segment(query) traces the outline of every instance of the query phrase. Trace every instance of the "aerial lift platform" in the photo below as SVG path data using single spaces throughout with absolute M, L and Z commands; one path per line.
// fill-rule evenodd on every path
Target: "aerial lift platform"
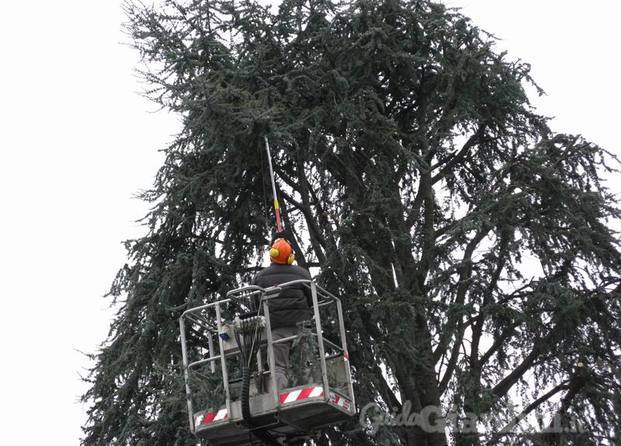
M 346 421 L 355 414 L 355 404 L 341 303 L 339 299 L 310 280 L 298 280 L 265 289 L 252 285 L 230 291 L 224 299 L 185 311 L 180 318 L 181 343 L 190 428 L 205 444 L 216 446 L 264 444 L 273 445 L 294 445 L 310 438 L 317 429 Z M 269 313 L 270 301 L 288 287 L 309 288 L 312 296 L 312 319 L 302 324 L 296 335 L 276 340 L 272 338 Z M 282 342 L 290 342 L 291 377 L 286 388 L 279 389 L 277 384 L 273 346 Z

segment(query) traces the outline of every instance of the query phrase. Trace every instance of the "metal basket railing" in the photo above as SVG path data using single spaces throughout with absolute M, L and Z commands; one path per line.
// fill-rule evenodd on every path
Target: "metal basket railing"
M 228 365 L 239 353 L 227 339 L 230 319 L 243 313 L 250 309 L 265 318 L 264 342 L 257 353 L 258 373 L 268 376 L 271 381 L 270 391 L 276 408 L 280 406 L 275 370 L 274 345 L 283 342 L 289 342 L 298 337 L 297 335 L 276 340 L 272 338 L 270 315 L 270 301 L 280 295 L 281 291 L 289 287 L 305 287 L 311 290 L 312 306 L 311 334 L 316 340 L 324 399 L 328 400 L 330 392 L 327 363 L 335 358 L 342 357 L 348 362 L 348 355 L 341 300 L 311 280 L 302 279 L 288 282 L 268 288 L 250 285 L 229 291 L 223 299 L 187 310 L 179 318 L 184 378 L 190 424 L 194 433 L 194 400 L 190 377 L 191 372 L 200 367 L 208 366 L 210 373 L 216 374 L 219 363 L 227 412 L 231 413 L 231 392 Z M 354 405 L 354 396 L 350 370 L 347 365 L 345 373 L 345 389 Z M 265 348 L 269 370 L 261 370 L 260 350 Z M 324 338 L 324 331 L 329 328 L 336 332 L 338 340 L 334 341 Z M 188 333 L 192 335 L 197 345 L 188 345 Z M 224 314 L 229 318 L 229 323 L 225 323 Z

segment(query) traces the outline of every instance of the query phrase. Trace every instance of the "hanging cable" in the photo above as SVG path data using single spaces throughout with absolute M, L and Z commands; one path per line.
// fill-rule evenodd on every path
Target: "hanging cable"
M 266 429 L 254 424 L 249 404 L 250 396 L 250 384 L 251 372 L 256 353 L 260 348 L 262 330 L 265 326 L 265 322 L 261 312 L 262 306 L 260 301 L 255 316 L 250 315 L 246 317 L 235 319 L 235 338 L 240 354 L 242 381 L 242 385 L 240 399 L 241 399 L 242 423 L 249 429 L 249 433 L 267 445 L 274 446 L 283 446 Z

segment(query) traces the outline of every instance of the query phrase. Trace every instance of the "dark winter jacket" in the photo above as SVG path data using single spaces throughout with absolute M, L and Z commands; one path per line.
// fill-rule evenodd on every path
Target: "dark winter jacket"
M 277 297 L 270 299 L 269 303 L 270 323 L 272 329 L 284 327 L 295 327 L 298 322 L 310 319 L 312 314 L 311 308 L 312 304 L 311 290 L 302 284 L 293 286 L 284 288 Z M 253 283 L 261 287 L 266 288 L 278 285 L 295 280 L 304 279 L 311 279 L 309 271 L 296 265 L 282 265 L 273 263 L 258 273 L 254 278 Z

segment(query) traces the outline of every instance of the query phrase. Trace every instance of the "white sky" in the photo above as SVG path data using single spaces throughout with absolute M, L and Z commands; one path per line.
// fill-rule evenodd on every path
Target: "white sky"
M 148 207 L 131 196 L 150 185 L 163 157 L 157 150 L 164 148 L 178 127 L 175 118 L 160 111 L 138 94 L 143 88 L 134 75 L 138 55 L 120 42 L 128 42 L 120 29 L 123 18 L 120 1 L 39 0 L 26 2 L 4 1 L 0 7 L 0 210 L 0 295 L 4 301 L 0 325 L 0 416 L 3 428 L 3 444 L 78 445 L 85 410 L 77 401 L 86 388 L 77 377 L 88 363 L 76 350 L 91 351 L 105 338 L 112 314 L 103 298 L 118 268 L 126 261 L 121 241 L 143 233 L 135 221 L 146 213 Z M 620 33 L 617 21 L 621 8 L 614 0 L 571 1 L 499 0 L 450 0 L 450 5 L 460 5 L 476 24 L 504 39 L 499 46 L 533 65 L 533 75 L 549 96 L 534 101 L 543 113 L 557 117 L 552 126 L 557 130 L 580 133 L 621 156 L 617 140 L 621 94 L 618 86 Z

